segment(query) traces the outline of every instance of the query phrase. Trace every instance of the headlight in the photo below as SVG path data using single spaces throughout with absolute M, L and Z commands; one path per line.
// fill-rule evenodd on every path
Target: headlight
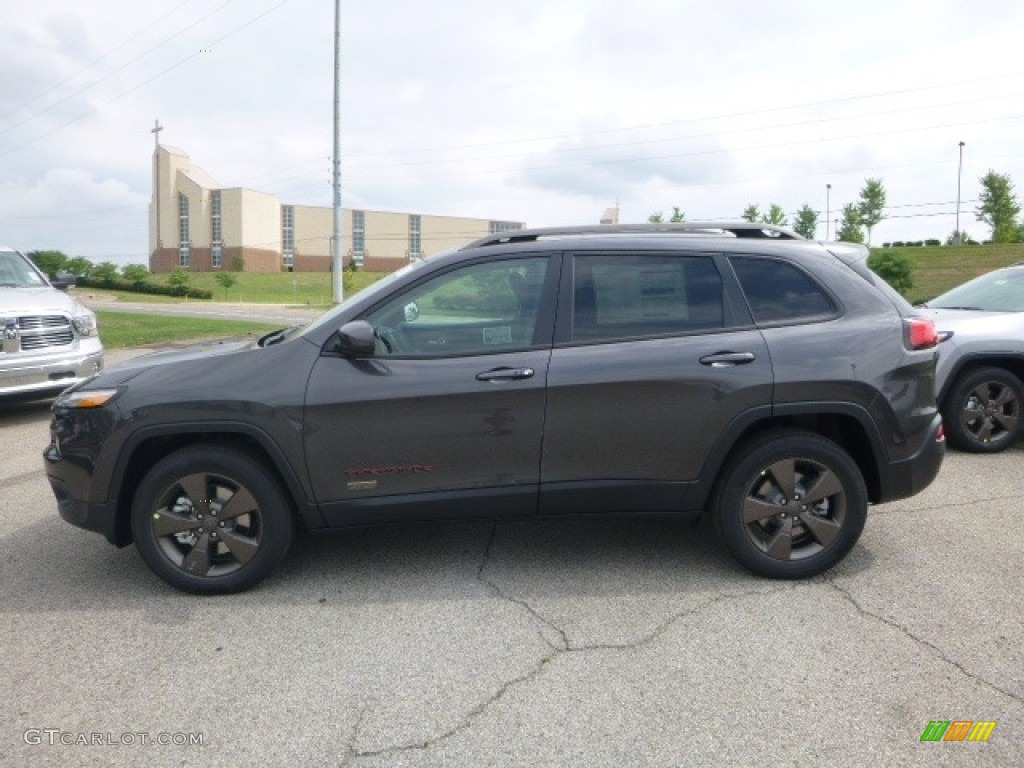
M 118 394 L 118 389 L 100 389 L 90 390 L 86 389 L 69 392 L 60 395 L 54 404 L 54 408 L 84 409 L 91 408 L 97 408 L 105 405 Z
M 98 331 L 96 317 L 94 313 L 86 309 L 84 312 L 73 317 L 73 323 L 76 330 L 81 337 L 88 337 L 97 335 Z

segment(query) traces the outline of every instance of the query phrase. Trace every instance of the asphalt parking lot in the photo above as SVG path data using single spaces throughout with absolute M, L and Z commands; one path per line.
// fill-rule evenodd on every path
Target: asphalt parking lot
M 283 567 L 249 594 L 205 599 L 179 594 L 150 574 L 132 548 L 121 550 L 58 519 L 40 454 L 48 439 L 48 407 L 33 404 L 0 408 L 0 637 L 0 766 L 947 766 L 1024 766 L 1024 444 L 995 457 L 950 453 L 935 485 L 915 498 L 872 509 L 863 538 L 850 557 L 826 576 L 792 584 L 753 578 L 731 562 L 708 528 L 663 521 L 559 521 L 405 526 L 300 537 Z M 921 742 L 926 726 L 933 721 L 996 721 L 987 742 Z

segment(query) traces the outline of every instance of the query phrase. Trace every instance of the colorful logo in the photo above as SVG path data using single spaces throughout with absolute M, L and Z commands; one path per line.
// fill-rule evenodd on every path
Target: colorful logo
M 988 741 L 998 721 L 930 721 L 921 736 L 919 741 Z

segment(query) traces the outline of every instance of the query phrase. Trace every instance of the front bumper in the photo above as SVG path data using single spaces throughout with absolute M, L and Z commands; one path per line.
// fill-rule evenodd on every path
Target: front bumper
M 103 349 L 98 339 L 81 339 L 75 349 L 55 354 L 51 351 L 34 355 L 20 354 L 7 357 L 0 351 L 0 397 L 35 396 L 55 394 L 100 372 L 103 367 Z
M 130 531 L 118 526 L 116 511 L 111 504 L 90 502 L 85 498 L 89 487 L 89 475 L 62 456 L 57 445 L 51 443 L 43 452 L 47 477 L 57 502 L 60 518 L 78 527 L 103 534 L 108 541 L 117 546 L 122 547 L 131 543 Z

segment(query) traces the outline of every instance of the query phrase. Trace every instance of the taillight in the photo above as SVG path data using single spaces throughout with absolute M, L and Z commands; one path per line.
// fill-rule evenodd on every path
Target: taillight
M 930 318 L 918 317 L 905 318 L 905 343 L 908 348 L 917 350 L 935 347 L 939 340 L 934 321 Z

